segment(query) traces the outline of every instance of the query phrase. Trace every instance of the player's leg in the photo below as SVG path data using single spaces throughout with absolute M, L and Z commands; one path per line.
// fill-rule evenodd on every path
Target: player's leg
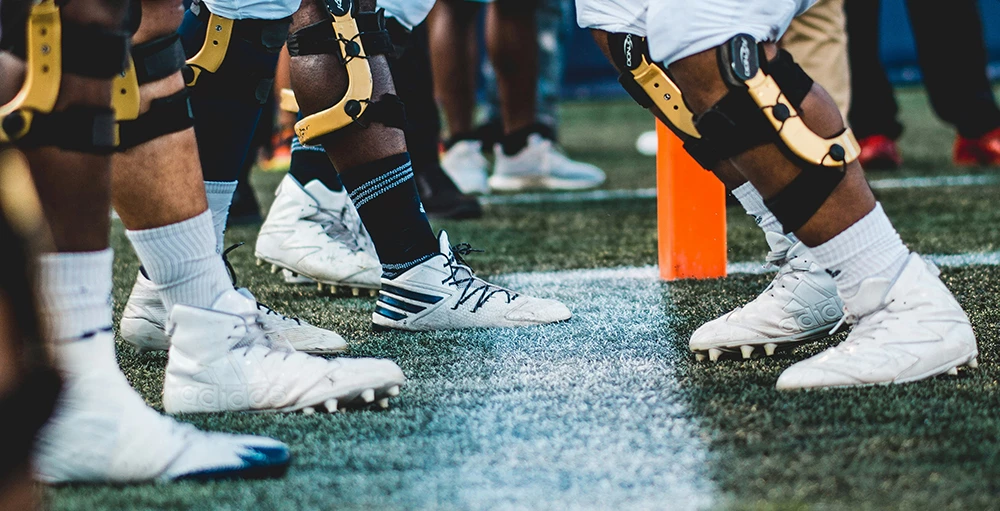
M 205 433 L 156 414 L 131 387 L 117 366 L 111 323 L 112 254 L 108 244 L 110 152 L 114 147 L 114 113 L 111 108 L 111 81 L 122 69 L 127 49 L 127 34 L 121 29 L 125 3 L 102 0 L 73 0 L 58 7 L 51 1 L 33 5 L 26 19 L 4 17 L 4 36 L 20 40 L 21 60 L 4 60 L 4 70 L 25 75 L 22 98 L 32 98 L 20 105 L 15 100 L 2 107 L 4 114 L 30 120 L 17 129 L 3 133 L 26 151 L 47 220 L 52 227 L 54 249 L 39 256 L 39 288 L 48 337 L 64 383 L 59 408 L 38 437 L 34 465 L 37 477 L 44 482 L 107 481 L 124 482 L 194 478 L 269 476 L 282 474 L 290 457 L 286 445 L 270 439 Z M 74 216 L 54 200 L 80 201 L 82 209 Z M 28 106 L 36 108 L 29 119 L 22 112 Z M 62 67 L 47 60 L 61 57 Z M 63 38 L 60 46 L 46 36 Z M 0 92 L 5 99 L 11 96 L 7 90 Z M 61 27 L 52 23 L 59 18 Z
M 122 138 L 136 142 L 115 159 L 115 203 L 133 245 L 168 314 L 169 356 L 164 384 L 164 408 L 171 413 L 262 409 L 292 411 L 324 407 L 329 411 L 390 396 L 404 380 L 400 369 L 390 361 L 366 359 L 329 360 L 290 351 L 343 351 L 347 344 L 337 335 L 289 320 L 296 325 L 293 331 L 271 328 L 274 314 L 255 301 L 247 291 L 234 289 L 216 245 L 217 235 L 203 193 L 194 130 L 190 129 L 190 120 L 170 126 L 171 133 L 148 131 L 148 123 L 168 113 L 158 101 L 188 94 L 181 76 L 183 61 L 177 58 L 176 42 L 173 57 L 152 80 L 140 84 L 137 92 L 142 104 L 150 106 L 133 121 L 122 123 Z M 136 69 L 152 68 L 153 60 L 142 53 L 152 42 L 170 38 L 181 21 L 180 1 L 169 0 L 143 1 L 143 22 L 135 36 L 132 55 Z M 164 172 L 171 172 L 185 184 L 178 186 L 188 197 L 173 199 L 155 187 L 165 179 Z M 174 115 L 187 119 L 188 111 L 183 101 Z M 143 196 L 141 208 L 131 199 Z M 234 37 L 242 31 L 232 22 Z M 226 25 L 212 16 L 211 24 Z M 206 382 L 204 372 L 214 375 Z
M 748 357 L 756 350 L 767 355 L 796 344 L 826 337 L 841 318 L 841 304 L 832 278 L 812 260 L 807 248 L 791 234 L 785 234 L 780 223 L 765 205 L 762 197 L 728 159 L 706 164 L 735 196 L 763 231 L 770 250 L 766 260 L 778 270 L 774 279 L 756 299 L 703 325 L 692 334 L 690 346 L 699 359 L 708 358 L 715 360 L 727 353 Z M 620 81 L 633 97 L 679 135 L 696 154 L 698 139 L 677 127 L 682 124 L 691 134 L 696 131 L 674 115 L 668 116 L 665 112 L 676 112 L 685 107 L 678 90 L 665 90 L 674 86 L 665 69 L 651 61 L 645 39 L 635 34 L 613 33 L 594 30 L 595 41 L 621 74 Z M 675 102 L 663 101 L 665 94 L 670 96 Z
M 287 32 L 288 20 L 232 20 L 213 16 L 205 5 L 196 2 L 186 14 L 176 1 L 143 1 L 142 23 L 134 37 L 133 59 L 136 63 L 137 105 L 145 117 L 136 120 L 132 114 L 122 125 L 123 149 L 116 159 L 114 179 L 115 205 L 144 263 L 126 306 L 121 325 L 122 337 L 142 351 L 169 348 L 165 327 L 173 303 L 208 307 L 232 285 L 219 256 L 228 210 L 236 180 L 228 177 L 202 182 L 200 161 L 215 174 L 240 171 L 261 106 L 259 97 L 270 95 L 270 78 L 276 59 L 275 52 Z M 272 336 L 292 343 L 297 350 L 312 352 L 343 352 L 348 345 L 339 335 L 262 308 L 264 329 Z M 186 88 L 179 66 L 184 66 L 184 53 L 176 31 L 183 19 L 189 38 L 201 43 L 209 24 L 223 29 L 205 44 L 206 49 L 190 68 L 198 73 L 193 87 Z M 205 224 L 211 224 L 211 254 L 203 251 Z M 193 122 L 186 102 L 190 93 L 195 96 Z M 189 128 L 194 121 L 198 142 Z
M 490 189 L 509 192 L 539 189 L 576 190 L 597 187 L 605 181 L 606 175 L 596 166 L 570 159 L 555 146 L 550 128 L 537 120 L 537 104 L 539 49 L 536 22 L 538 1 L 499 0 L 490 4 L 486 21 L 486 34 L 487 50 L 495 72 L 504 132 L 499 144 L 494 147 L 495 170 L 489 181 Z
M 906 382 L 954 371 L 955 367 L 974 362 L 978 350 L 967 316 L 938 278 L 936 268 L 908 251 L 870 191 L 857 158 L 858 148 L 831 98 L 772 43 L 757 45 L 755 41 L 779 36 L 796 11 L 776 12 L 763 4 L 739 5 L 721 1 L 701 4 L 686 11 L 686 21 L 700 30 L 685 32 L 670 31 L 665 22 L 651 28 L 651 55 L 670 63 L 669 68 L 694 116 L 696 128 L 713 158 L 728 157 L 757 188 L 782 225 L 811 247 L 812 257 L 833 275 L 853 330 L 843 345 L 792 366 L 779 379 L 778 388 L 792 388 Z M 740 28 L 750 35 L 733 34 L 734 27 L 720 21 L 729 10 L 743 12 Z M 671 5 L 652 5 L 648 19 L 664 21 Z M 798 10 L 806 8 L 809 2 L 801 2 Z
M 373 321 L 379 326 L 419 330 L 471 327 L 533 325 L 568 319 L 571 313 L 559 302 L 530 298 L 479 280 L 461 260 L 464 250 L 455 255 L 444 232 L 436 240 L 421 207 L 401 126 L 402 116 L 386 60 L 374 43 L 358 49 L 339 43 L 335 46 L 319 44 L 334 23 L 351 37 L 359 24 L 362 28 L 361 42 L 378 41 L 383 31 L 372 1 L 360 2 L 355 13 L 332 12 L 319 0 L 306 0 L 294 17 L 289 46 L 298 48 L 292 52 L 292 82 L 299 108 L 306 117 L 295 126 L 303 144 L 323 144 L 374 242 L 383 269 L 382 288 Z

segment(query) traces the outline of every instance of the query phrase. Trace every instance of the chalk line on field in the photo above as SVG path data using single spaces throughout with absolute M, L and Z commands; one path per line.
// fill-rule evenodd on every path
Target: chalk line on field
M 656 188 L 642 188 L 640 189 L 605 190 L 596 190 L 584 192 L 528 193 L 509 195 L 489 195 L 480 197 L 480 202 L 485 205 L 505 205 L 583 202 L 599 202 L 617 200 L 646 199 L 656 199 Z M 974 186 L 1000 185 L 1000 174 L 971 174 L 964 175 L 894 178 L 885 178 L 869 180 L 873 190 L 890 190 L 939 187 Z

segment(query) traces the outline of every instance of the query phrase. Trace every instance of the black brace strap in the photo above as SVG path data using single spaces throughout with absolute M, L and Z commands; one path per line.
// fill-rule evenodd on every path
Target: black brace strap
M 186 58 L 179 34 L 173 33 L 166 36 L 133 46 L 131 53 L 135 68 L 137 81 L 139 85 L 159 80 L 172 75 L 184 67 Z
M 363 115 L 355 121 L 363 127 L 367 127 L 371 122 L 377 122 L 385 126 L 401 129 L 405 129 L 406 125 L 406 121 L 405 106 L 398 96 L 391 94 L 384 94 L 379 100 L 370 102 Z
M 291 16 L 276 20 L 250 19 L 235 20 L 233 27 L 233 35 L 256 45 L 262 45 L 275 53 L 279 52 L 288 37 L 288 28 L 291 22 Z M 208 25 L 211 13 L 199 0 L 194 0 L 189 9 L 203 24 Z
M 32 116 L 30 131 L 14 142 L 19 148 L 54 147 L 69 151 L 103 155 L 114 152 L 118 139 L 114 110 L 110 108 L 83 106 L 73 106 L 64 111 L 45 113 L 34 112 Z M 2 119 L 3 129 L 9 133 L 19 132 L 23 127 L 25 121 L 19 110 Z
M 133 120 L 120 121 L 120 143 L 118 147 L 118 151 L 124 151 L 154 139 L 190 128 L 194 125 L 194 119 L 190 104 L 188 90 L 185 88 L 172 95 L 152 100 L 149 110 Z
M 342 54 L 338 42 L 340 37 L 335 32 L 330 20 L 325 20 L 305 27 L 289 35 L 287 45 L 290 56 L 326 54 L 338 55 L 343 64 L 349 59 L 359 56 L 363 46 L 366 56 L 383 55 L 390 55 L 396 51 L 386 26 L 386 21 L 384 15 L 384 9 L 380 9 L 376 12 L 359 12 L 354 17 L 359 30 L 360 47 L 355 40 L 346 45 L 346 55 Z
M 789 233 L 800 229 L 818 210 L 842 180 L 845 173 L 823 168 L 810 167 L 802 169 L 798 176 L 794 179 L 773 197 L 764 201 L 765 205 L 781 223 L 785 232 Z
M 98 79 L 110 79 L 122 72 L 126 67 L 129 48 L 129 35 L 123 31 L 114 31 L 95 25 L 82 25 L 63 21 L 61 33 L 62 43 L 62 70 L 67 73 Z M 9 51 L 21 59 L 26 59 L 26 38 L 17 39 L 11 38 L 12 43 Z

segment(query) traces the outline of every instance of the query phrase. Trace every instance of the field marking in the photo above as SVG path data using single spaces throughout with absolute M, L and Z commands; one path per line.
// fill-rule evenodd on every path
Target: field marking
M 506 277 L 522 279 L 543 277 L 553 279 L 560 278 L 568 283 L 588 281 L 592 279 L 599 279 L 610 280 L 617 279 L 655 281 L 659 281 L 659 272 L 657 267 L 652 265 L 637 267 L 624 267 L 566 270 L 560 270 L 549 272 L 522 272 L 506 275 Z M 923 258 L 942 268 L 962 268 L 972 266 L 1000 266 L 1000 250 L 991 252 L 972 252 L 956 254 L 920 254 Z M 776 268 L 769 266 L 764 262 L 745 261 L 743 262 L 730 262 L 727 266 L 727 275 L 758 275 L 776 272 Z
M 528 193 L 509 195 L 488 195 L 479 197 L 480 202 L 485 205 L 505 205 L 583 202 L 600 202 L 616 200 L 656 199 L 656 188 L 642 188 L 640 189 L 606 190 L 596 190 L 584 192 Z M 869 181 L 871 188 L 875 190 L 889 190 L 940 187 L 975 186 L 984 186 L 1000 184 L 1000 174 L 970 174 L 965 175 L 874 179 Z

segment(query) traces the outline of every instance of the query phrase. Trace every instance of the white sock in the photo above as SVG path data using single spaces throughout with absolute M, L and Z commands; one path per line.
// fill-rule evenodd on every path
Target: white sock
M 783 231 L 783 226 L 765 205 L 762 196 L 750 182 L 747 182 L 742 185 L 732 190 L 732 193 L 744 208 L 747 214 L 755 219 L 758 226 L 765 232 L 773 232 L 787 236 L 797 242 L 797 238 L 791 233 L 785 234 Z
M 112 324 L 112 312 L 111 303 L 113 251 L 109 248 L 98 252 L 76 252 L 46 253 L 39 256 L 39 283 L 42 314 L 51 337 L 57 341 L 73 340 L 92 336 L 95 332 L 110 331 Z
M 216 252 L 222 254 L 224 243 L 224 237 L 228 216 L 234 193 L 237 187 L 238 181 L 225 182 L 205 181 L 205 186 L 208 204 L 208 206 L 212 214 L 213 225 L 217 240 L 216 243 Z
M 149 278 L 154 284 L 169 311 L 175 303 L 198 307 L 209 308 L 221 294 L 233 287 L 221 257 L 215 250 L 216 240 L 211 213 L 207 210 L 201 214 L 187 220 L 161 227 L 135 231 L 126 229 L 126 234 L 133 246 Z
M 833 275 L 840 295 L 847 301 L 856 294 L 863 280 L 873 277 L 879 277 L 892 280 L 903 267 L 909 252 L 884 212 L 879 202 L 874 209 L 859 221 L 828 241 L 809 250 L 818 263 Z

